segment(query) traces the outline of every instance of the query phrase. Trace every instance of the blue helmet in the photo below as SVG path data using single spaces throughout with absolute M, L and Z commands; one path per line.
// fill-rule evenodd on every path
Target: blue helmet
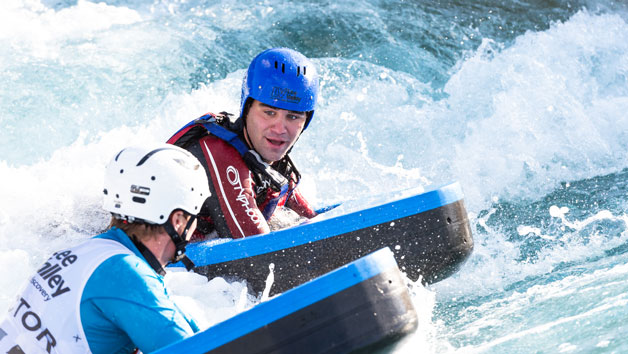
M 240 117 L 244 117 L 248 99 L 252 98 L 270 106 L 282 109 L 309 113 L 303 131 L 307 128 L 313 116 L 318 93 L 319 83 L 318 75 L 315 67 L 311 61 L 299 52 L 286 48 L 274 48 L 263 51 L 253 59 L 244 78 L 242 86 Z

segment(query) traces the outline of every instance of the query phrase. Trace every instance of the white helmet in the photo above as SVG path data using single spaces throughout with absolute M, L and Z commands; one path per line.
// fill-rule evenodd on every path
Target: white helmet
M 138 221 L 160 225 L 166 223 L 171 212 L 176 209 L 181 209 L 192 215 L 197 215 L 203 204 L 210 195 L 206 171 L 196 158 L 189 152 L 176 146 L 168 144 L 159 144 L 150 148 L 142 147 L 128 147 L 119 152 L 106 167 L 104 189 L 104 209 L 111 212 L 115 217 L 127 220 L 131 222 Z

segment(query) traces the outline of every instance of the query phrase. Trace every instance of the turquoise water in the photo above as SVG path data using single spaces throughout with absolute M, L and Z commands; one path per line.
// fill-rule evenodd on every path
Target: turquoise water
M 0 189 L 0 270 L 0 312 L 7 308 L 20 283 L 52 251 L 90 236 L 106 225 L 106 215 L 99 208 L 103 166 L 115 151 L 132 142 L 162 141 L 183 124 L 207 111 L 238 110 L 240 81 L 250 58 L 267 47 L 288 45 L 314 59 L 322 76 L 322 96 L 315 120 L 292 153 L 304 177 L 302 188 L 316 206 L 417 186 L 459 181 L 463 188 L 476 243 L 474 253 L 458 274 L 426 289 L 418 287 L 414 296 L 422 321 L 419 329 L 406 345 L 390 351 L 402 353 L 421 352 L 621 353 L 627 351 L 628 255 L 628 17 L 628 5 L 619 1 L 349 1 L 181 1 L 149 0 L 103 1 L 5 0 L 0 3 Z

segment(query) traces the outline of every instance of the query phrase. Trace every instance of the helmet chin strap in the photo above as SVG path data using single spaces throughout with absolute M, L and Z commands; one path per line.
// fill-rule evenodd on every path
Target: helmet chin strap
M 248 129 L 246 119 L 244 122 L 244 131 L 246 139 L 245 138 L 247 145 L 249 145 L 253 150 L 257 151 L 257 150 L 253 144 L 253 143 L 248 132 Z
M 184 265 L 188 271 L 194 268 L 195 266 L 191 259 L 185 254 L 185 249 L 188 242 L 185 239 L 185 235 L 186 236 L 193 223 L 196 219 L 196 216 L 192 215 L 186 225 L 181 235 L 177 233 L 169 219 L 163 226 L 165 230 L 169 235 L 173 242 L 176 248 L 175 250 L 175 254 L 171 262 L 171 263 L 175 263 L 181 261 Z

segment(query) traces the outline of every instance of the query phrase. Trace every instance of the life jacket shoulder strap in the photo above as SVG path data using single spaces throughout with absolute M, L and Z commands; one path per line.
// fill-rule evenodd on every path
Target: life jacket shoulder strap
M 219 124 L 215 116 L 210 116 L 206 115 L 197 119 L 197 124 L 203 125 L 208 132 L 226 142 L 237 150 L 242 157 L 244 157 L 250 149 L 248 147 L 239 137 L 237 133 L 234 132 Z

